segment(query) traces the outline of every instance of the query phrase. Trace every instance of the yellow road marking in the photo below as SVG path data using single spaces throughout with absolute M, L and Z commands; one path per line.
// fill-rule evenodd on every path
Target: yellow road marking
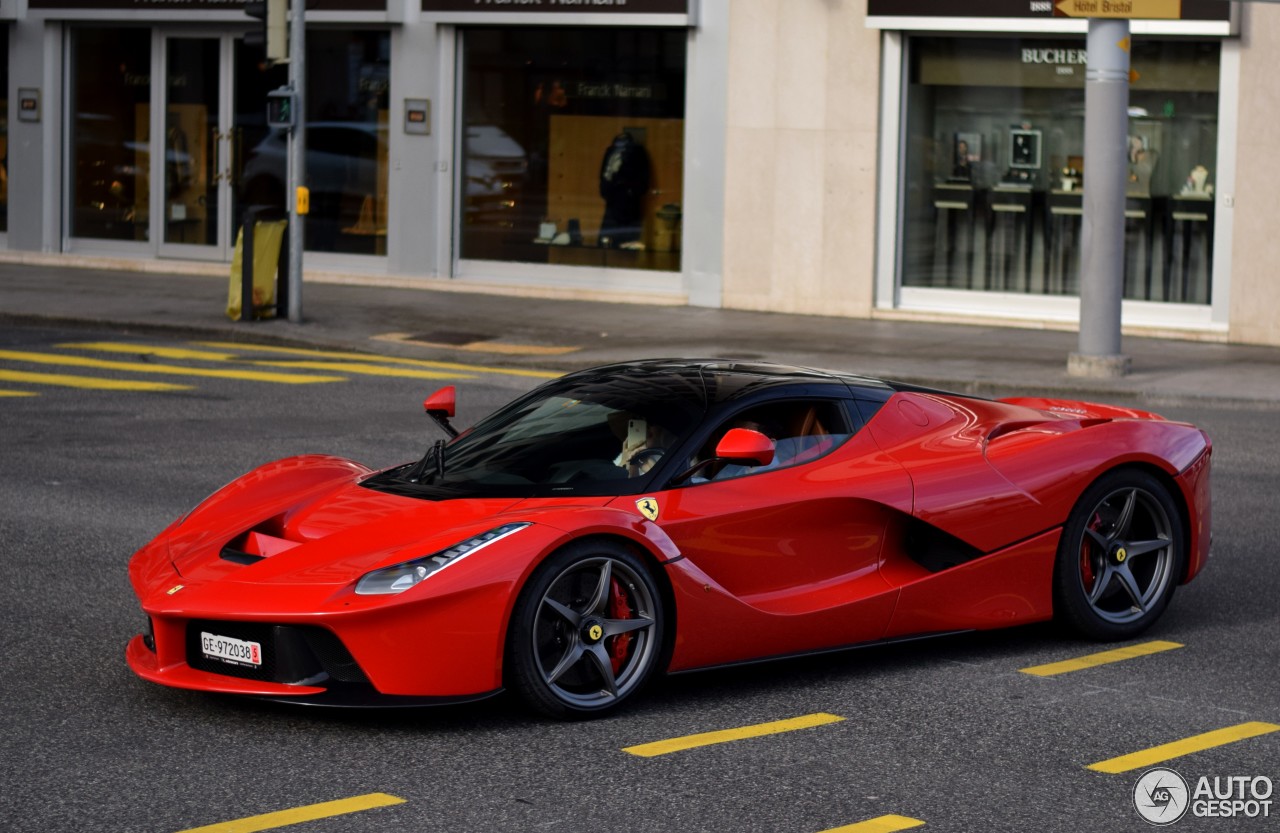
M 476 377 L 455 372 L 445 372 L 438 370 L 424 370 L 398 367 L 392 368 L 375 365 L 352 362 L 333 362 L 300 360 L 272 361 L 258 360 L 247 362 L 255 366 L 288 367 L 316 370 L 324 370 L 362 375 L 427 379 L 471 379 Z
M 885 815 L 873 819 L 824 831 L 822 833 L 893 833 L 925 825 L 925 821 L 899 815 Z
M 90 389 L 144 391 L 170 391 L 191 390 L 192 386 L 155 382 L 107 379 L 74 375 L 37 373 L 4 369 L 0 367 L 0 380 L 5 381 Z
M 257 366 L 322 370 L 376 376 L 430 379 L 456 379 L 473 377 L 433 370 L 413 370 L 402 368 L 388 368 L 361 362 L 335 362 L 284 360 L 273 361 L 240 359 L 235 353 L 215 352 L 185 348 L 103 342 L 59 343 L 60 348 L 79 349 L 138 355 L 153 355 L 171 359 L 211 361 L 242 361 Z M 317 351 L 310 355 L 322 356 Z
M 235 342 L 202 341 L 194 343 L 200 346 L 249 352 L 266 352 L 309 356 L 321 359 L 340 359 L 387 364 L 393 364 L 445 370 L 551 379 L 563 375 L 557 372 L 508 368 L 495 368 L 456 363 L 386 356 L 353 352 L 329 351 Z
M 235 354 L 197 350 L 186 348 L 105 342 L 78 342 L 56 344 L 58 348 L 87 350 L 135 355 L 151 355 L 180 360 L 228 361 L 236 358 Z
M 406 333 L 387 333 L 370 337 L 374 340 L 416 345 L 440 349 L 448 349 L 469 352 L 485 352 L 512 355 L 530 355 L 557 356 L 579 351 L 581 347 L 571 346 L 547 346 L 519 344 L 494 340 L 482 340 L 461 344 L 452 344 L 415 339 Z
M 708 732 L 627 747 L 622 751 L 641 757 L 653 757 L 699 747 L 809 728 L 844 721 L 843 717 L 822 713 L 818 713 L 799 717 L 737 728 Z
M 1250 722 L 1208 732 L 1191 737 L 1089 765 L 1087 769 L 1111 774 L 1127 772 L 1200 751 L 1225 745 L 1280 730 L 1280 725 L 1260 722 Z
M 1043 677 L 1053 676 L 1166 651 L 1183 647 L 1180 643 L 1165 641 L 1153 641 L 1092 654 L 1072 659 L 1020 669 L 1022 673 Z
M 260 371 L 200 368 L 137 362 L 122 362 L 74 356 L 68 356 L 22 351 L 0 350 L 0 359 L 52 365 L 61 365 L 133 372 L 209 377 L 291 384 L 307 384 L 345 381 L 345 377 L 285 374 Z
M 181 831 L 178 833 L 252 833 L 305 822 L 382 807 L 405 803 L 404 799 L 384 793 L 373 793 L 351 798 L 319 803 L 293 809 L 280 811 Z
M 34 392 L 10 390 L 0 390 L 0 398 L 5 397 L 26 397 L 37 396 L 38 394 Z

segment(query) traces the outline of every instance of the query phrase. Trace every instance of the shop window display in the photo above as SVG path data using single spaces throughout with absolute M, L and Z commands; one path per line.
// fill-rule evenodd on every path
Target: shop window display
M 143 28 L 79 28 L 71 31 L 71 192 L 70 231 L 73 236 L 115 240 L 146 240 L 148 235 L 149 212 L 150 126 L 151 75 L 150 30 Z
M 514 29 L 474 29 L 463 32 L 463 96 L 461 258 L 470 259 L 679 271 L 682 189 L 686 34 L 682 30 L 646 29 L 524 28 Z
M 1083 39 L 911 38 L 904 181 L 903 286 L 1072 296 L 1079 293 L 1080 243 L 1083 208 L 1085 52 Z M 1217 153 L 1219 44 L 1211 42 L 1134 40 L 1131 61 L 1136 74 L 1130 93 L 1124 297 L 1159 302 L 1206 304 L 1211 302 L 1213 233 L 1213 174 Z

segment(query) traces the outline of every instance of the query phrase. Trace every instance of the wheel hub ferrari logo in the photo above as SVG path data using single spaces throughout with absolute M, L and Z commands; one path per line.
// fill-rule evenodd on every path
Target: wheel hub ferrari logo
M 593 622 L 588 625 L 586 631 L 586 635 L 589 641 L 593 643 L 600 641 L 604 635 L 603 628 L 601 624 Z
M 641 514 L 650 521 L 656 521 L 658 517 L 660 509 L 656 500 L 651 497 L 646 497 L 636 501 L 636 505 Z
M 1116 550 L 1115 556 L 1118 563 L 1124 563 L 1126 560 L 1128 555 L 1126 549 L 1121 547 Z

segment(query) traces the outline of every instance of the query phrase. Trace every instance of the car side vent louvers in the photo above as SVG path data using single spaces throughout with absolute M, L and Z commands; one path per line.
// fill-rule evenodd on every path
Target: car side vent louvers
M 934 526 L 915 519 L 911 519 L 905 532 L 904 551 L 913 561 L 933 573 L 944 571 L 981 557 L 983 553 L 976 548 Z

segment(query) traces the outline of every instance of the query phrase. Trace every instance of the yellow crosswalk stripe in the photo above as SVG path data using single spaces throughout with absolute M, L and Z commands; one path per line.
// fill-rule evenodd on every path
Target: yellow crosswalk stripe
M 52 365 L 59 365 L 131 372 L 221 378 L 287 384 L 310 384 L 346 381 L 345 377 L 290 374 L 248 370 L 216 369 L 157 364 L 146 362 L 126 362 L 24 351 L 0 350 L 0 360 L 6 360 Z
M 77 388 L 82 389 L 145 391 L 174 391 L 191 390 L 192 386 L 177 384 L 132 380 L 122 380 L 60 374 L 37 373 L 0 368 L 0 381 L 4 381 Z
M 0 390 L 0 398 L 7 397 L 27 397 L 38 396 L 38 393 L 27 391 L 5 390 Z
M 844 721 L 843 717 L 822 713 L 818 713 L 799 717 L 730 729 L 708 732 L 627 747 L 623 751 L 642 757 L 652 757 L 704 746 L 804 729 Z
M 445 372 L 437 370 L 423 370 L 399 367 L 394 368 L 350 362 L 332 362 L 297 360 L 275 361 L 255 360 L 247 363 L 257 366 L 286 367 L 349 373 L 360 375 L 428 379 L 474 379 L 473 375 L 463 375 L 456 372 Z
M 135 355 L 149 355 L 178 360 L 217 361 L 228 361 L 236 359 L 236 355 L 232 353 L 195 350 L 189 348 L 110 342 L 74 342 L 57 344 L 57 348 L 84 350 Z
M 1127 772 L 1146 767 L 1175 758 L 1270 733 L 1280 731 L 1280 725 L 1260 722 L 1250 722 L 1208 732 L 1089 765 L 1087 769 L 1099 772 L 1114 774 Z
M 582 348 L 575 346 L 557 346 L 514 343 L 497 339 L 485 339 L 461 343 L 434 342 L 426 339 L 415 338 L 407 333 L 394 332 L 370 336 L 372 340 L 429 347 L 439 349 L 447 349 L 478 353 L 494 353 L 510 355 L 541 356 L 558 356 L 576 352 Z
M 138 355 L 150 355 L 179 360 L 232 362 L 239 361 L 256 366 L 330 371 L 373 376 L 428 379 L 471 379 L 475 376 L 437 370 L 419 370 L 400 367 L 382 367 L 383 357 L 362 357 L 361 361 L 336 362 L 312 360 L 257 360 L 243 359 L 235 353 L 192 349 L 188 348 L 105 342 L 59 343 L 58 348 L 87 350 Z M 325 357 L 343 354 L 333 354 L 314 351 L 301 351 L 308 356 Z M 381 362 L 377 364 L 368 364 L 365 360 Z
M 310 356 L 322 359 L 341 359 L 365 362 L 372 362 L 484 374 L 510 375 L 533 378 L 556 379 L 562 374 L 557 372 L 514 368 L 498 368 L 447 362 L 338 351 L 317 350 L 269 345 L 214 341 L 192 342 L 200 346 L 249 352 L 264 352 Z
M 372 793 L 351 798 L 314 804 L 185 830 L 179 833 L 252 833 L 325 818 L 406 803 L 404 799 L 384 793 Z
M 1152 641 L 1092 654 L 1073 659 L 1029 667 L 1021 669 L 1021 673 L 1044 677 L 1053 676 L 1144 656 L 1184 647 L 1182 644 L 1168 641 Z
M 900 815 L 886 815 L 853 824 L 827 830 L 821 833 L 895 833 L 925 825 L 924 821 Z

